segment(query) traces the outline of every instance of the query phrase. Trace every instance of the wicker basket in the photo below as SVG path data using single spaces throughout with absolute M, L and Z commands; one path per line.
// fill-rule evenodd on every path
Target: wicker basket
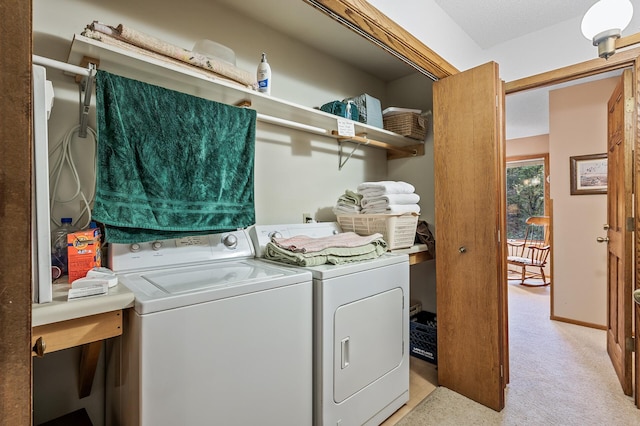
M 379 233 L 383 235 L 383 239 L 387 242 L 388 250 L 411 247 L 414 243 L 418 218 L 418 214 L 390 215 L 392 214 L 361 214 L 357 215 L 338 215 L 337 220 L 343 231 L 347 232 L 351 231 L 363 236 Z
M 423 141 L 426 136 L 428 122 L 426 118 L 416 113 L 408 112 L 406 113 L 399 113 L 383 117 L 384 129 L 385 129 L 403 136 Z

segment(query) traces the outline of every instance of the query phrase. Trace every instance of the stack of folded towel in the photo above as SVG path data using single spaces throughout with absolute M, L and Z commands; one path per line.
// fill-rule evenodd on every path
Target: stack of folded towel
M 362 195 L 350 190 L 346 190 L 344 194 L 339 197 L 333 211 L 336 215 L 345 214 L 359 214 L 361 209 L 361 201 L 363 197 Z
M 317 238 L 300 235 L 289 238 L 272 237 L 270 242 L 265 245 L 263 258 L 300 266 L 315 266 L 323 264 L 341 264 L 377 258 L 387 251 L 387 244 L 379 232 L 368 236 L 361 236 L 353 232 L 345 232 L 330 236 Z
M 414 193 L 415 189 L 413 185 L 400 181 L 381 181 L 377 182 L 364 182 L 357 186 L 357 193 L 362 196 L 361 203 L 361 214 L 393 214 L 416 213 L 420 213 L 420 207 L 418 204 L 420 198 L 418 194 Z

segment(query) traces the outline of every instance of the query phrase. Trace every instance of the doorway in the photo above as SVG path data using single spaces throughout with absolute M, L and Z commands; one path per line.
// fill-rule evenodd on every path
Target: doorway
M 555 232 L 555 253 L 553 261 L 555 265 L 554 283 L 560 283 L 563 287 L 553 286 L 551 297 L 551 319 L 604 330 L 607 325 L 607 257 L 606 244 L 596 244 L 596 237 L 607 237 L 607 232 L 603 225 L 607 223 L 607 195 L 591 193 L 577 194 L 569 189 L 574 174 L 568 172 L 570 159 L 575 156 L 607 153 L 607 102 L 620 79 L 621 70 L 602 73 L 588 79 L 575 80 L 550 93 L 549 103 L 561 106 L 561 112 L 557 112 L 556 122 L 549 125 L 551 131 L 562 136 L 549 138 L 550 170 L 554 185 L 551 195 L 556 214 L 553 225 L 562 232 Z M 599 98 L 600 109 L 589 117 L 585 115 L 588 109 L 585 101 L 578 100 L 575 108 L 580 115 L 572 115 L 565 111 L 568 104 L 557 96 L 584 95 L 588 93 Z M 594 258 L 602 263 L 598 273 L 591 272 L 597 287 L 590 288 L 580 277 L 580 273 L 595 266 L 586 254 L 593 251 Z M 561 123 L 575 122 L 578 128 L 558 132 Z M 581 310 L 589 303 L 597 303 L 596 308 L 587 307 L 590 317 L 585 317 Z M 579 260 L 571 264 L 562 258 L 564 252 Z M 591 127 L 596 116 L 601 123 L 599 130 L 594 131 Z M 580 293 L 592 299 L 586 303 L 581 297 Z M 566 249 L 571 244 L 575 245 L 573 250 Z M 570 282 L 574 282 L 577 287 L 571 287 Z M 582 220 L 591 214 L 591 219 Z M 602 216 L 597 221 L 592 218 Z
M 550 315 L 552 319 L 602 329 L 606 327 L 606 254 L 604 245 L 596 243 L 596 237 L 604 236 L 603 226 L 606 222 L 606 194 L 570 195 L 570 157 L 606 152 L 606 104 L 621 70 L 617 70 L 534 90 L 537 96 L 543 96 L 548 107 L 544 125 L 530 124 L 528 128 L 538 128 L 547 133 L 545 142 L 549 160 L 549 180 L 553 183 L 548 190 L 554 213 L 552 219 L 553 238 L 552 259 L 551 279 L 561 285 L 552 285 L 550 293 Z M 538 153 L 544 151 L 544 144 L 536 140 L 540 135 L 507 140 L 507 157 L 528 152 L 521 145 L 537 143 Z M 509 122 L 511 102 L 507 101 L 507 122 Z M 532 94 L 527 94 L 527 100 L 531 99 Z M 519 93 L 507 97 L 519 97 Z
M 524 253 L 533 254 L 528 250 L 521 248 L 528 228 L 527 221 L 530 217 L 550 216 L 549 183 L 549 159 L 547 137 L 540 137 L 545 142 L 542 147 L 532 148 L 544 150 L 546 153 L 514 156 L 506 156 L 506 235 L 509 248 L 509 255 L 519 255 Z M 512 267 L 508 264 L 507 279 L 522 281 L 522 272 L 521 267 Z M 550 281 L 535 277 L 525 279 L 527 286 L 537 286 Z M 550 278 L 550 258 L 544 267 L 544 275 Z M 544 241 L 546 235 L 531 235 L 535 240 Z M 527 267 L 529 272 L 536 268 Z M 538 255 L 543 252 L 534 252 Z

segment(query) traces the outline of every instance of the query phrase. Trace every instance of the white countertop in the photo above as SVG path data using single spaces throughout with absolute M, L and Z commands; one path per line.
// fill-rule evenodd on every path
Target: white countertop
M 109 289 L 108 294 L 99 296 L 94 296 L 76 300 L 67 301 L 68 290 L 70 287 L 68 283 L 53 283 L 53 298 L 52 302 L 40 304 L 32 304 L 32 327 L 63 321 L 94 315 L 126 308 L 133 307 L 134 303 L 134 295 L 126 286 L 119 284 Z

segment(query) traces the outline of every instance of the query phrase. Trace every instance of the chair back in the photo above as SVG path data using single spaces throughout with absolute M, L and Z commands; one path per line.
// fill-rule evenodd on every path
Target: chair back
M 536 263 L 543 266 L 546 262 L 549 255 L 550 243 L 551 238 L 550 231 L 550 218 L 547 216 L 532 216 L 527 219 L 525 223 L 527 224 L 525 235 L 525 239 L 523 256 L 529 257 Z

